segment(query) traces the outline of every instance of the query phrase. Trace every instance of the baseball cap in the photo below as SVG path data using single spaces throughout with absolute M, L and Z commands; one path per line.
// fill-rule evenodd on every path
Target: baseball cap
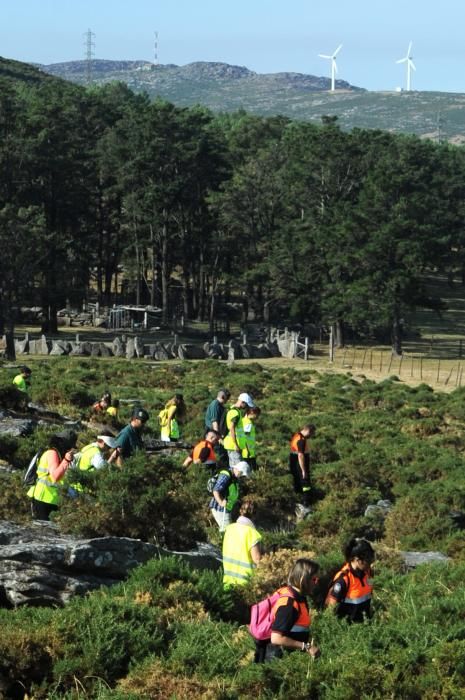
M 114 448 L 116 447 L 116 439 L 112 437 L 105 435 L 99 435 L 98 437 L 97 435 L 97 440 L 102 441 L 109 447 L 113 449 Z
M 248 477 L 250 477 L 250 473 L 251 473 L 250 467 L 248 463 L 244 461 L 240 461 L 231 468 L 235 470 L 239 471 L 241 476 Z
M 238 396 L 238 400 L 243 402 L 247 404 L 247 405 L 252 408 L 256 406 L 255 405 L 251 396 L 247 393 L 242 393 Z
M 144 409 L 140 407 L 135 407 L 133 410 L 132 414 L 132 418 L 136 418 L 140 419 L 144 423 L 148 421 L 149 419 L 149 413 Z

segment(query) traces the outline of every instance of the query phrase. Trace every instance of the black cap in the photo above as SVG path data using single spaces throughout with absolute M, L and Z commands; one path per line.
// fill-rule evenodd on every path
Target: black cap
M 141 420 L 141 421 L 145 423 L 149 420 L 149 413 L 144 409 L 140 407 L 135 407 L 133 410 L 132 414 L 132 418 L 136 418 Z

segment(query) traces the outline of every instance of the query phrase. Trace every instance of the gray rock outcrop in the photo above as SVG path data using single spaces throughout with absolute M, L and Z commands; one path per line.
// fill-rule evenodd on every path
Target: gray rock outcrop
M 111 585 L 124 579 L 132 568 L 158 554 L 158 549 L 153 545 L 129 538 L 103 537 L 98 539 L 80 540 L 59 533 L 55 525 L 49 523 L 35 522 L 28 526 L 21 526 L 10 522 L 0 521 L 0 599 L 13 606 L 24 604 L 45 605 L 62 605 L 75 595 L 84 593 L 104 585 Z
M 401 555 L 407 570 L 413 569 L 420 565 L 439 562 L 442 563 L 446 563 L 450 561 L 450 558 L 440 552 L 434 551 L 429 552 L 403 551 L 402 550 Z
M 55 524 L 37 521 L 25 526 L 0 520 L 0 600 L 5 605 L 14 607 L 25 604 L 49 606 L 63 605 L 75 595 L 82 594 L 105 585 L 112 585 L 125 579 L 131 569 L 156 556 L 176 555 L 197 568 L 218 568 L 221 564 L 221 552 L 210 545 L 199 543 L 197 549 L 189 552 L 173 552 L 139 540 L 129 538 L 105 537 L 90 539 L 77 539 L 71 536 L 61 534 Z

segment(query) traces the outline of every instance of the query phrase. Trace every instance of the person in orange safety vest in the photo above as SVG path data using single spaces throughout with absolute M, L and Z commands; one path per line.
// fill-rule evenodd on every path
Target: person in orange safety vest
M 310 513 L 310 459 L 308 439 L 316 434 L 316 427 L 312 424 L 306 424 L 298 431 L 293 435 L 290 444 L 289 467 L 293 479 L 294 491 L 300 496 L 301 502 L 296 505 L 296 516 L 301 519 Z
M 367 540 L 360 538 L 352 538 L 344 549 L 346 562 L 334 577 L 325 602 L 326 606 L 335 607 L 337 616 L 345 618 L 350 622 L 361 622 L 367 617 L 371 617 L 372 579 L 372 573 L 371 566 L 375 557 L 375 552 Z
M 205 438 L 195 445 L 190 455 L 183 461 L 183 466 L 188 467 L 193 463 L 196 464 L 204 464 L 213 473 L 217 468 L 217 456 L 214 449 L 219 440 L 219 435 L 214 429 L 208 429 L 205 434 Z

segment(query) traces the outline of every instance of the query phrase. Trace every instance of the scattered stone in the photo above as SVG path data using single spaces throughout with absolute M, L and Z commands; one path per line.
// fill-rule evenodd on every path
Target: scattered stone
M 191 344 L 183 344 L 178 346 L 178 357 L 183 360 L 188 359 L 205 359 L 205 353 L 203 347 Z
M 392 509 L 393 505 L 390 500 L 379 500 L 376 504 L 368 505 L 365 510 L 364 515 L 366 517 L 376 515 L 380 515 L 385 518 Z
M 126 344 L 126 358 L 129 359 L 134 359 L 135 357 L 135 345 L 134 338 L 128 338 Z
M 12 437 L 21 437 L 31 435 L 36 427 L 36 423 L 32 420 L 28 419 L 23 419 L 13 418 L 8 416 L 0 420 L 0 435 Z
M 125 355 L 125 346 L 123 342 L 120 338 L 116 337 L 113 341 L 112 346 L 113 355 L 116 357 L 124 357 Z
M 28 339 L 20 340 L 16 340 L 16 338 L 14 342 L 15 344 L 15 350 L 16 354 L 25 354 L 29 352 L 29 341 Z
M 134 339 L 134 348 L 136 356 L 139 358 L 143 357 L 144 353 L 143 346 L 143 344 L 141 340 L 137 335 Z
M 39 354 L 48 355 L 51 348 L 51 342 L 47 341 L 45 336 L 43 334 L 39 340 L 40 341 L 36 341 L 36 350 L 37 354 Z
M 170 359 L 170 355 L 165 347 L 160 343 L 156 343 L 154 348 L 153 357 L 156 360 L 161 361 L 165 361 Z
M 405 564 L 408 570 L 413 569 L 420 565 L 438 562 L 447 563 L 450 561 L 450 557 L 436 551 L 426 552 L 417 552 L 413 551 L 411 552 L 401 551 L 400 553 Z

